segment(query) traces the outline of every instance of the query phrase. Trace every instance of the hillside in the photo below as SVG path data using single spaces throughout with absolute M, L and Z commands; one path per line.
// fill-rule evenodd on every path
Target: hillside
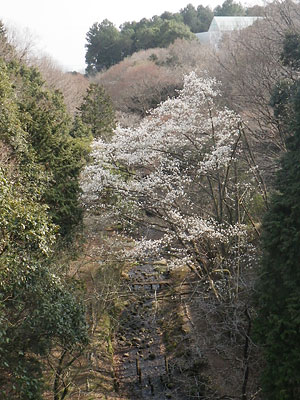
M 203 32 L 207 31 L 214 15 L 219 16 L 263 16 L 264 8 L 257 5 L 252 7 L 248 7 L 244 8 L 240 3 L 237 3 L 232 0 L 225 0 L 222 6 L 217 6 L 213 11 L 209 6 L 205 7 L 201 5 L 196 8 L 191 4 L 189 4 L 178 12 L 174 13 L 166 11 L 159 16 L 155 15 L 149 19 L 144 18 L 140 21 L 124 22 L 119 29 L 115 27 L 113 23 L 106 19 L 101 22 L 94 23 L 87 33 L 86 37 L 87 41 L 86 62 L 87 66 L 86 73 L 92 75 L 116 64 L 136 52 L 152 48 L 166 48 L 177 39 L 193 40 L 195 33 Z
M 10 41 L 3 24 L 0 29 L 0 396 L 5 400 L 173 399 L 178 400 L 298 400 L 299 396 L 299 206 L 299 51 L 300 45 L 299 4 L 289 0 L 270 4 L 263 9 L 265 17 L 245 29 L 225 36 L 216 49 L 201 45 L 191 33 L 205 28 L 209 16 L 260 13 L 258 7 L 246 8 L 229 0 L 213 10 L 189 5 L 179 12 L 126 23 L 118 30 L 107 20 L 94 26 L 90 33 L 112 33 L 114 44 L 104 56 L 88 64 L 90 76 L 62 72 L 51 60 L 22 54 Z

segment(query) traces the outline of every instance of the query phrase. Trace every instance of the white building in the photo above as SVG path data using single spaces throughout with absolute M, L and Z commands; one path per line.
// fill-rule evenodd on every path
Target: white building
M 201 43 L 213 45 L 213 46 L 217 47 L 218 43 L 222 37 L 222 35 L 226 33 L 229 34 L 234 31 L 243 29 L 248 27 L 252 25 L 256 20 L 262 17 L 254 17 L 232 16 L 215 16 L 212 21 L 209 28 L 208 32 L 196 33 L 197 38 L 199 39 Z

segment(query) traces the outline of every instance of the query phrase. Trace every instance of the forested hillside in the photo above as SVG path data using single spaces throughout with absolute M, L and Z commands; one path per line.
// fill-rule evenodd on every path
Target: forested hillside
M 118 30 L 108 19 L 93 25 L 87 34 L 86 56 L 88 76 L 62 72 L 51 60 L 21 52 L 9 39 L 3 24 L 0 29 L 0 398 L 6 400 L 174 399 L 179 400 L 298 400 L 300 396 L 299 300 L 299 127 L 300 7 L 298 2 L 287 0 L 249 8 L 230 0 L 212 10 L 208 7 L 188 5 L 177 13 L 169 13 L 136 22 L 125 22 Z M 224 36 L 217 48 L 202 45 L 195 39 L 194 32 L 206 31 L 213 16 L 264 16 L 251 26 Z
M 113 23 L 106 19 L 101 22 L 95 22 L 86 35 L 87 44 L 86 61 L 87 66 L 86 71 L 89 74 L 93 74 L 118 63 L 126 57 L 138 51 L 153 48 L 166 48 L 177 39 L 187 39 L 192 40 L 194 37 L 193 33 L 202 32 L 207 31 L 214 15 L 219 16 L 249 16 L 253 15 L 258 16 L 262 15 L 264 7 L 256 6 L 245 8 L 239 3 L 230 0 L 226 0 L 221 6 L 217 6 L 213 11 L 209 6 L 205 7 L 201 5 L 196 8 L 191 4 L 189 4 L 179 12 L 173 13 L 167 11 L 159 16 L 154 16 L 150 19 L 144 18 L 138 22 L 134 21 L 130 22 L 124 22 L 119 29 L 115 27 Z
M 82 209 L 79 203 L 79 174 L 86 162 L 90 143 L 89 130 L 74 124 L 67 113 L 61 93 L 47 89 L 38 70 L 18 61 L 18 55 L 6 40 L 5 28 L 1 29 L 0 93 L 1 99 L 0 136 L 0 198 L 1 210 L 0 214 L 1 312 L 0 366 L 1 372 L 1 399 L 42 399 L 44 359 L 55 349 L 61 361 L 74 357 L 88 341 L 84 307 L 80 299 L 75 281 L 67 276 L 68 259 L 66 246 L 70 245 L 82 220 Z

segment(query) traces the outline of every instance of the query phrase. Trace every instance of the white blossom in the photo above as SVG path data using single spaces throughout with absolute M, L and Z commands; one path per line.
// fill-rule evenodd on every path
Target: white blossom
M 254 190 L 254 181 L 247 177 L 252 171 L 243 166 L 243 149 L 241 143 L 241 119 L 233 111 L 219 106 L 220 91 L 216 79 L 199 77 L 193 72 L 185 77 L 183 89 L 178 93 L 178 97 L 166 100 L 144 118 L 138 127 L 130 128 L 117 127 L 112 140 L 108 143 L 98 140 L 93 143 L 92 162 L 85 170 L 82 177 L 83 203 L 89 207 L 100 202 L 107 211 L 116 213 L 126 220 L 138 220 L 144 217 L 144 222 L 159 233 L 156 240 L 141 238 L 136 243 L 134 250 L 136 256 L 152 256 L 159 254 L 168 254 L 174 266 L 179 263 L 192 264 L 201 258 L 196 256 L 203 255 L 211 262 L 227 255 L 234 264 L 231 249 L 239 242 L 239 251 L 247 242 L 247 228 L 243 221 L 244 216 L 236 208 L 236 203 L 250 197 Z M 237 173 L 244 177 L 242 181 L 238 179 Z M 112 201 L 108 201 L 105 196 L 111 196 Z

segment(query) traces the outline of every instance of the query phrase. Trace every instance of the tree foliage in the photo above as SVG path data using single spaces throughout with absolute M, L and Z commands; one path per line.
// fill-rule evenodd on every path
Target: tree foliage
M 276 191 L 272 197 L 270 209 L 265 217 L 263 227 L 263 248 L 264 254 L 261 272 L 257 287 L 258 317 L 256 321 L 256 334 L 263 347 L 266 364 L 262 381 L 265 398 L 275 400 L 295 400 L 299 398 L 300 392 L 300 357 L 299 336 L 300 322 L 299 318 L 300 302 L 299 290 L 300 280 L 299 259 L 300 205 L 300 149 L 300 82 L 297 80 L 287 85 L 280 84 L 281 92 L 286 92 L 279 97 L 277 88 L 277 101 L 275 109 L 277 118 L 282 118 L 289 137 L 287 141 L 287 152 L 282 158 L 280 168 L 277 174 Z M 295 39 L 299 36 L 288 34 L 286 38 L 282 57 L 285 64 L 299 68 L 299 42 Z
M 95 84 L 91 84 L 88 89 L 86 95 L 83 99 L 81 106 L 79 108 L 79 114 L 82 120 L 86 125 L 90 127 L 92 134 L 94 138 L 101 138 L 104 140 L 108 140 L 112 135 L 113 130 L 116 125 L 115 114 L 113 106 L 111 100 L 106 92 L 102 86 Z
M 197 76 L 194 72 L 185 76 L 183 89 L 151 111 L 139 124 L 129 128 L 117 127 L 111 142 L 97 141 L 93 144 L 92 162 L 83 173 L 83 199 L 88 209 L 113 216 L 119 227 L 126 236 L 132 237 L 134 245 L 131 249 L 124 249 L 124 258 L 146 262 L 163 258 L 171 270 L 189 268 L 194 279 L 193 288 L 199 300 L 199 309 L 194 310 L 197 315 L 201 314 L 207 323 L 211 319 L 211 329 L 208 335 L 204 352 L 222 352 L 222 366 L 229 357 L 235 358 L 231 365 L 237 374 L 231 374 L 235 388 L 240 387 L 243 398 L 257 389 L 247 389 L 250 362 L 249 355 L 253 349 L 248 337 L 251 326 L 249 300 L 253 267 L 256 260 L 255 236 L 259 235 L 257 228 L 257 201 L 261 200 L 261 190 L 256 174 L 256 168 L 247 149 L 247 134 L 245 126 L 238 115 L 224 106 L 220 88 L 216 80 L 207 76 Z M 195 329 L 192 335 L 201 343 L 201 334 Z M 241 363 L 236 367 L 236 357 L 241 358 Z
M 104 68 L 107 68 L 114 64 L 119 62 L 122 58 L 121 54 L 120 41 L 120 34 L 117 28 L 109 21 L 106 19 L 99 23 L 94 23 L 88 32 L 86 36 L 87 42 L 86 62 L 88 66 L 86 71 L 89 73 L 100 70 Z
M 246 9 L 242 5 L 231 0 L 225 0 L 221 6 L 217 6 L 213 11 L 208 7 L 200 5 L 196 8 L 190 3 L 177 13 L 165 12 L 158 16 L 154 16 L 150 19 L 144 18 L 139 21 L 126 22 L 121 25 L 119 31 L 111 22 L 106 19 L 99 23 L 94 23 L 86 35 L 86 62 L 87 66 L 86 71 L 89 74 L 94 74 L 113 65 L 118 63 L 126 57 L 140 50 L 159 47 L 166 47 L 173 43 L 176 39 L 186 39 L 190 40 L 194 37 L 191 33 L 203 32 L 207 31 L 214 15 L 219 16 L 237 16 L 262 14 L 263 7 L 256 6 Z
M 37 400 L 42 398 L 43 388 L 43 374 L 42 357 L 46 357 L 54 348 L 71 352 L 80 348 L 87 342 L 87 329 L 85 321 L 84 309 L 77 295 L 76 285 L 64 275 L 66 267 L 56 260 L 54 251 L 60 237 L 70 235 L 81 220 L 81 208 L 78 202 L 79 189 L 78 177 L 88 151 L 88 139 L 78 134 L 71 137 L 72 123 L 67 114 L 60 94 L 46 89 L 37 70 L 14 61 L 0 62 L 0 279 L 0 397 L 4 399 L 16 398 Z
M 191 39 L 193 36 L 188 26 L 183 23 L 181 19 L 154 17 L 150 19 L 145 18 L 138 22 L 127 22 L 122 25 L 120 32 L 110 21 L 105 20 L 100 23 L 95 23 L 90 29 L 86 36 L 87 42 L 86 46 L 87 50 L 86 53 L 87 73 L 91 74 L 118 63 L 125 57 L 139 50 L 158 47 L 166 47 L 177 38 Z
M 217 16 L 242 16 L 246 14 L 246 11 L 243 6 L 239 3 L 234 2 L 234 0 L 225 0 L 222 5 L 217 6 L 214 10 L 214 15 Z
M 32 156 L 35 162 L 44 172 L 47 177 L 47 182 L 43 196 L 43 200 L 49 207 L 49 212 L 54 223 L 59 226 L 61 236 L 69 236 L 82 219 L 82 210 L 77 198 L 80 192 L 79 183 L 79 174 L 85 162 L 85 155 L 88 150 L 89 138 L 80 138 L 71 136 L 72 122 L 66 111 L 62 96 L 59 92 L 46 89 L 38 71 L 12 61 L 8 67 L 8 72 L 15 83 L 17 96 L 16 101 L 18 112 L 19 123 L 25 132 Z

